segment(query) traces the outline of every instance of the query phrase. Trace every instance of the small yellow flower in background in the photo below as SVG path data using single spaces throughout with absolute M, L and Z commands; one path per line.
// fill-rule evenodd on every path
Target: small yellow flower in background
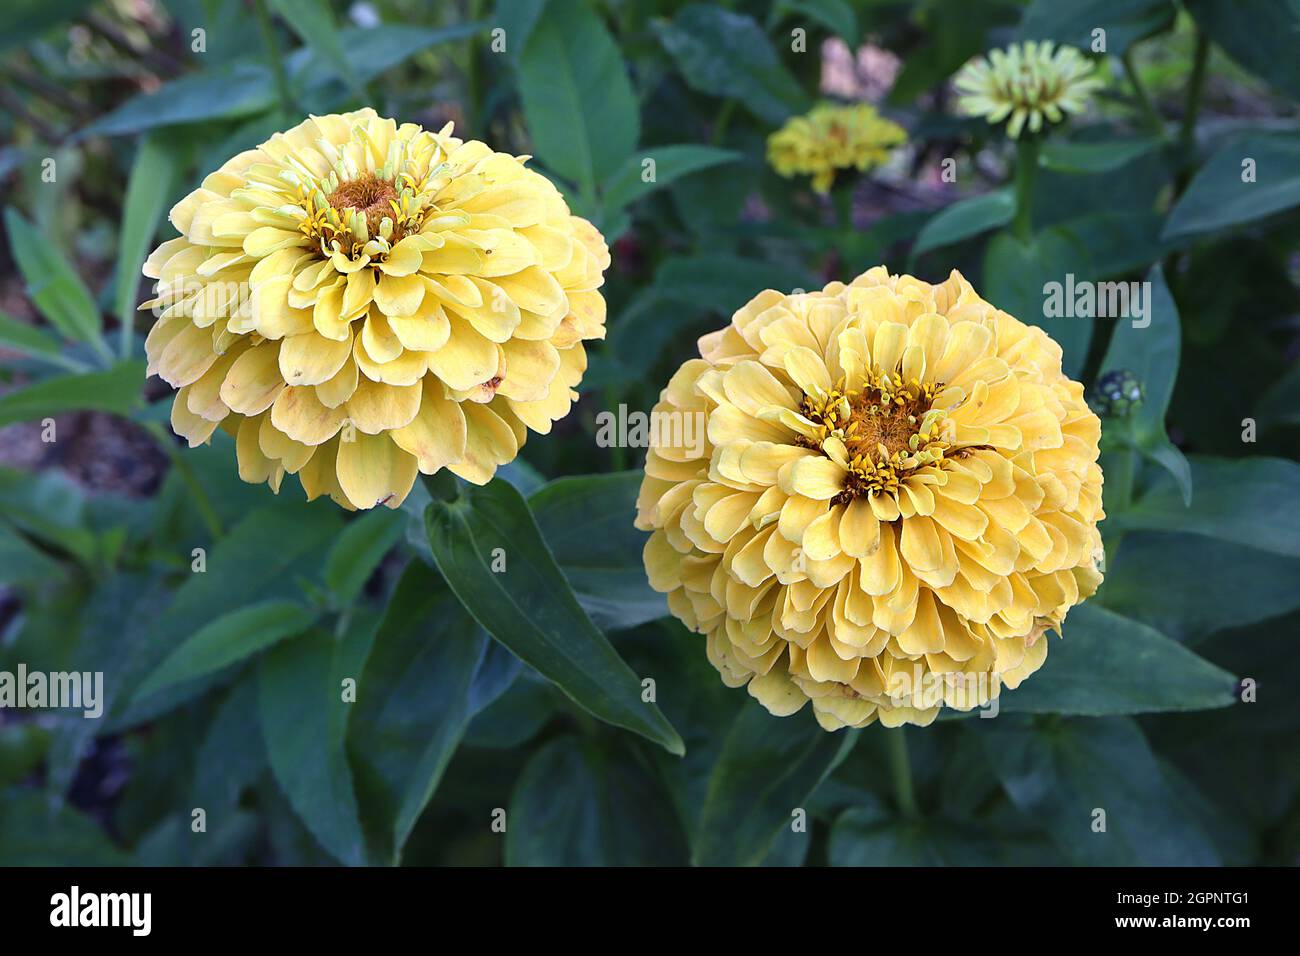
M 777 173 L 786 178 L 811 174 L 813 189 L 823 194 L 829 191 L 837 170 L 854 168 L 861 172 L 887 161 L 892 150 L 907 141 L 906 131 L 896 123 L 880 116 L 873 106 L 862 104 L 847 106 L 826 103 L 817 105 L 808 115 L 792 118 L 779 130 L 770 135 L 767 142 L 768 160 Z
M 1095 65 L 1078 50 L 1067 45 L 1055 49 L 1051 41 L 1027 41 L 971 60 L 955 75 L 954 84 L 959 93 L 958 112 L 968 116 L 985 116 L 991 125 L 1008 119 L 1007 134 L 1015 140 L 1026 125 L 1032 133 L 1040 132 L 1045 122 L 1058 123 L 1069 113 L 1080 113 L 1086 108 L 1090 95 L 1103 84 L 1095 74 Z
M 312 118 L 231 159 L 170 211 L 170 221 L 183 235 L 165 242 L 147 259 L 143 274 L 158 280 L 158 296 L 141 307 L 161 310 L 146 343 L 150 371 L 177 388 L 171 426 L 193 446 L 207 441 L 218 426 L 235 436 L 240 477 L 278 490 L 285 473 L 298 475 L 310 499 L 325 493 L 345 508 L 398 507 L 420 471 L 429 475 L 444 467 L 470 482 L 487 483 L 498 466 L 514 459 L 529 430 L 545 433 L 568 412 L 587 363 L 582 341 L 604 336 L 605 303 L 598 290 L 610 261 L 605 241 L 590 223 L 571 214 L 557 188 L 517 157 L 495 152 L 482 142 L 454 138 L 450 124 L 436 133 L 363 111 Z
M 771 713 L 785 717 L 810 701 L 823 728 L 930 723 L 944 704 L 964 710 L 983 705 L 1039 668 L 1047 655 L 1047 628 L 1059 628 L 1069 608 L 1093 594 L 1100 582 L 1102 474 L 1098 464 L 1100 421 L 1085 403 L 1083 386 L 1061 373 L 1061 348 L 1044 333 L 983 301 L 959 272 L 937 286 L 876 267 L 851 282 L 804 294 L 762 293 L 735 314 L 730 325 L 699 340 L 701 357 L 682 364 L 653 410 L 662 444 L 648 450 L 636 526 L 653 532 L 643 551 L 650 584 L 667 595 L 672 613 L 706 638 L 708 657 L 729 686 L 745 686 Z M 676 443 L 690 416 L 707 424 L 707 442 Z

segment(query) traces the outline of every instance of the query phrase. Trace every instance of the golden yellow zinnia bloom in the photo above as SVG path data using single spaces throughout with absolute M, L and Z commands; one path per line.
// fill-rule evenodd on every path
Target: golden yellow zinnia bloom
M 1050 41 L 1027 41 L 974 59 L 965 65 L 953 80 L 959 95 L 958 110 L 966 116 L 985 116 L 991 125 L 1008 119 L 1007 134 L 1015 140 L 1027 124 L 1030 132 L 1038 133 L 1045 123 L 1060 122 L 1067 113 L 1079 113 L 1084 110 L 1093 91 L 1103 84 L 1094 74 L 1094 64 L 1075 48 L 1066 46 L 1055 48 Z
M 811 174 L 813 189 L 820 193 L 829 192 L 837 170 L 854 168 L 861 172 L 887 161 L 891 150 L 907 140 L 906 131 L 899 125 L 880 116 L 873 106 L 863 104 L 844 106 L 823 102 L 806 115 L 792 118 L 779 130 L 770 135 L 767 142 L 768 160 L 777 173 L 786 178 Z
M 227 162 L 171 210 L 170 219 L 182 236 L 164 242 L 146 261 L 144 275 L 158 280 L 158 295 L 142 307 L 161 310 L 146 343 L 150 369 L 177 389 L 171 426 L 193 446 L 207 441 L 218 426 L 235 436 L 240 476 L 278 489 L 285 473 L 298 475 L 310 499 L 325 493 L 346 508 L 398 507 L 420 471 L 429 475 L 444 467 L 470 482 L 487 483 L 499 465 L 514 459 L 529 429 L 543 433 L 568 412 L 587 362 L 582 341 L 604 336 L 605 303 L 598 290 L 610 261 L 604 239 L 590 223 L 573 215 L 552 183 L 517 158 L 453 136 L 451 124 L 436 133 L 363 111 L 312 118 Z
M 662 443 L 648 451 L 636 525 L 652 532 L 643 552 L 651 586 L 667 593 L 671 612 L 707 639 L 708 656 L 729 686 L 743 686 L 775 715 L 791 715 L 810 700 L 823 728 L 931 722 L 943 705 L 964 709 L 985 704 L 1005 685 L 1014 688 L 1046 659 L 1048 628 L 1059 628 L 1069 608 L 1094 593 L 1100 581 L 1102 474 L 1097 462 L 1101 423 L 1084 402 L 1082 386 L 1061 373 L 1061 348 L 1044 333 L 985 302 L 958 272 L 937 286 L 876 267 L 851 282 L 804 294 L 762 293 L 735 314 L 730 325 L 699 340 L 700 357 L 682 364 L 653 409 Z M 707 442 L 677 441 L 691 415 L 707 424 Z

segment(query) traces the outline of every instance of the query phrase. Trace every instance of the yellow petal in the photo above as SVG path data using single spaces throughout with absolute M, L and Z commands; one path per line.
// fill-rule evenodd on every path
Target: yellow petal
M 843 491 L 846 472 L 844 467 L 827 458 L 815 457 L 804 457 L 792 462 L 788 467 L 788 472 L 783 468 L 781 486 L 787 493 L 823 500 L 834 498 Z
M 379 264 L 379 269 L 388 276 L 405 276 L 413 274 L 420 269 L 422 262 L 422 252 L 420 244 L 414 240 L 418 237 L 408 236 L 397 243 L 390 249 L 384 261 Z
M 514 432 L 503 418 L 486 405 L 466 401 L 460 406 L 465 416 L 467 429 L 465 456 L 460 462 L 448 465 L 449 470 L 460 477 L 476 484 L 486 484 L 492 477 L 497 467 L 513 459 L 518 454 L 518 440 Z
M 344 407 L 332 408 L 323 404 L 317 396 L 316 389 L 310 386 L 286 387 L 277 398 L 271 408 L 271 419 L 274 427 L 295 441 L 312 446 L 321 445 L 336 435 L 344 423 L 346 416 Z
M 336 467 L 339 486 L 352 504 L 359 509 L 368 509 L 382 504 L 390 508 L 398 508 L 413 486 L 417 473 L 416 458 L 400 448 L 386 435 L 370 435 L 356 431 L 353 441 L 339 440 Z
M 467 430 L 467 423 L 459 403 L 443 397 L 441 385 L 432 380 L 425 380 L 419 410 L 410 423 L 391 432 L 392 439 L 402 448 L 416 458 L 420 472 L 432 474 L 441 468 L 461 461 L 465 454 Z
M 840 544 L 846 554 L 861 558 L 873 553 L 880 547 L 881 541 L 880 523 L 867 500 L 862 497 L 855 497 L 849 504 L 840 525 Z
M 313 331 L 283 339 L 279 354 L 279 368 L 284 381 L 290 385 L 317 385 L 328 381 L 336 375 L 353 352 L 351 338 L 341 341 L 326 338 Z
M 358 429 L 368 434 L 377 434 L 382 431 L 400 428 L 410 423 L 418 413 L 421 396 L 421 386 L 417 384 L 400 387 L 374 382 L 363 376 L 359 381 L 356 389 L 346 404 L 347 414 Z
M 394 276 L 386 273 L 380 280 L 374 291 L 374 302 L 387 316 L 406 316 L 414 314 L 419 308 L 425 296 L 425 282 L 419 275 Z
M 231 410 L 244 415 L 257 415 L 269 407 L 286 385 L 279 371 L 279 343 L 268 342 L 244 352 L 232 365 L 220 388 L 220 398 Z
M 480 334 L 465 320 L 457 316 L 449 315 L 451 331 L 448 341 L 441 349 L 428 355 L 428 368 L 451 388 L 457 391 L 466 391 L 491 379 L 496 375 L 499 361 L 498 347 Z

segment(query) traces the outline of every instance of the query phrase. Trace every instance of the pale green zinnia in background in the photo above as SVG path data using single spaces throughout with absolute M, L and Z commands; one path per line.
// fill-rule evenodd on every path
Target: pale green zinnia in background
M 1083 112 L 1094 91 L 1103 84 L 1095 72 L 1095 65 L 1078 50 L 1069 46 L 1056 47 L 1049 41 L 1028 41 L 972 59 L 956 75 L 954 83 L 959 93 L 958 110 L 962 115 L 986 117 L 991 125 L 1007 121 L 1007 134 L 1017 139 L 1025 127 L 1035 134 L 1047 123 L 1061 122 L 1067 114 Z

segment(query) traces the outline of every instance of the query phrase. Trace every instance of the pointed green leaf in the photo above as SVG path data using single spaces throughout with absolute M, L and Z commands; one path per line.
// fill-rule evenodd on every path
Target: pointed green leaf
M 166 687 L 212 673 L 254 654 L 286 638 L 302 632 L 313 623 L 314 615 L 299 602 L 284 600 L 271 600 L 251 605 L 222 615 L 177 647 L 135 692 L 136 698 L 144 698 Z
M 648 147 L 638 150 L 627 158 L 617 172 L 605 182 L 602 199 L 605 215 L 610 218 L 618 211 L 654 191 L 692 173 L 740 159 L 742 154 L 714 147 L 688 144 Z M 647 160 L 654 160 L 653 179 L 646 181 Z
M 90 292 L 73 267 L 50 239 L 42 234 L 13 208 L 6 208 L 4 216 L 5 230 L 9 239 L 12 255 L 25 281 L 27 293 L 44 317 L 65 337 L 73 341 L 99 342 L 102 325 L 102 316 Z
M 525 117 L 538 159 L 549 169 L 576 184 L 584 201 L 595 201 L 597 184 L 613 174 L 635 148 L 639 135 L 639 112 L 622 55 L 595 10 L 583 0 L 550 0 L 545 15 L 536 23 L 519 58 L 519 87 Z
M 416 821 L 432 797 L 473 713 L 472 686 L 489 642 L 485 633 L 464 613 L 436 575 L 420 561 L 410 563 L 389 600 L 359 685 L 378 692 L 361 693 L 350 727 L 350 748 L 357 773 L 357 788 L 367 832 L 380 862 L 396 863 Z
M 139 403 L 144 381 L 145 363 L 141 360 L 120 362 L 106 371 L 56 376 L 9 392 L 0 397 L 0 426 L 14 422 L 37 420 L 69 411 L 82 410 L 97 410 L 125 416 Z
M 1226 459 L 1203 455 L 1188 455 L 1195 496 L 1190 506 L 1185 505 L 1178 484 L 1162 475 L 1129 508 L 1107 520 L 1119 528 L 1193 532 L 1288 556 L 1300 556 L 1300 466 L 1289 460 L 1260 456 L 1238 459 Z
M 1000 189 L 985 194 L 960 200 L 946 207 L 931 218 L 918 235 L 910 253 L 913 259 L 933 249 L 957 243 L 992 229 L 998 228 L 1011 222 L 1015 212 L 1015 200 L 1009 189 Z
M 649 534 L 634 528 L 636 501 L 643 473 L 637 470 L 611 474 L 559 478 L 529 496 L 529 505 L 546 541 L 584 609 L 605 630 L 629 628 L 669 614 L 665 597 L 649 587 L 642 555 Z
M 642 700 L 640 680 L 583 611 L 545 543 L 525 501 L 513 487 L 500 479 L 482 487 L 469 487 L 454 502 L 432 501 L 425 516 L 433 556 L 445 579 L 462 604 L 491 635 L 556 684 L 576 702 L 601 719 L 640 734 L 676 753 L 682 752 L 682 740 L 656 706 Z
M 181 166 L 181 152 L 176 144 L 151 134 L 142 138 L 128 179 L 119 238 L 117 267 L 115 275 L 115 311 L 126 337 L 135 324 L 142 267 L 156 235 Z
M 1150 627 L 1089 601 L 1071 610 L 1062 627 L 1063 639 L 1048 631 L 1039 640 L 1051 640 L 1045 664 L 1015 690 L 1003 689 L 997 705 L 1000 713 L 1053 713 L 1090 716 L 1121 715 L 1220 708 L 1234 704 L 1237 678 Z
M 693 861 L 699 866 L 755 865 L 762 861 L 781 827 L 792 825 L 792 811 L 800 806 L 852 748 L 857 739 L 857 732 L 829 733 L 819 729 L 808 711 L 784 719 L 773 716 L 756 703 L 748 702 L 732 724 L 711 777 L 704 803 Z
M 358 628 L 343 641 L 319 629 L 276 647 L 262 659 L 260 670 L 259 708 L 263 736 L 274 777 L 298 816 L 324 848 L 345 865 L 359 865 L 365 862 L 365 848 L 351 773 L 345 750 L 346 727 L 352 704 L 343 700 L 342 682 L 359 676 L 358 646 L 370 637 Z
M 1038 821 L 1066 855 L 1080 865 L 1190 865 L 1209 866 L 1219 864 L 1218 854 L 1195 818 L 1168 789 L 1166 779 L 1141 731 L 1132 719 L 1118 717 L 1038 725 L 1019 720 L 978 721 L 973 729 L 981 735 L 989 759 L 1023 819 Z

